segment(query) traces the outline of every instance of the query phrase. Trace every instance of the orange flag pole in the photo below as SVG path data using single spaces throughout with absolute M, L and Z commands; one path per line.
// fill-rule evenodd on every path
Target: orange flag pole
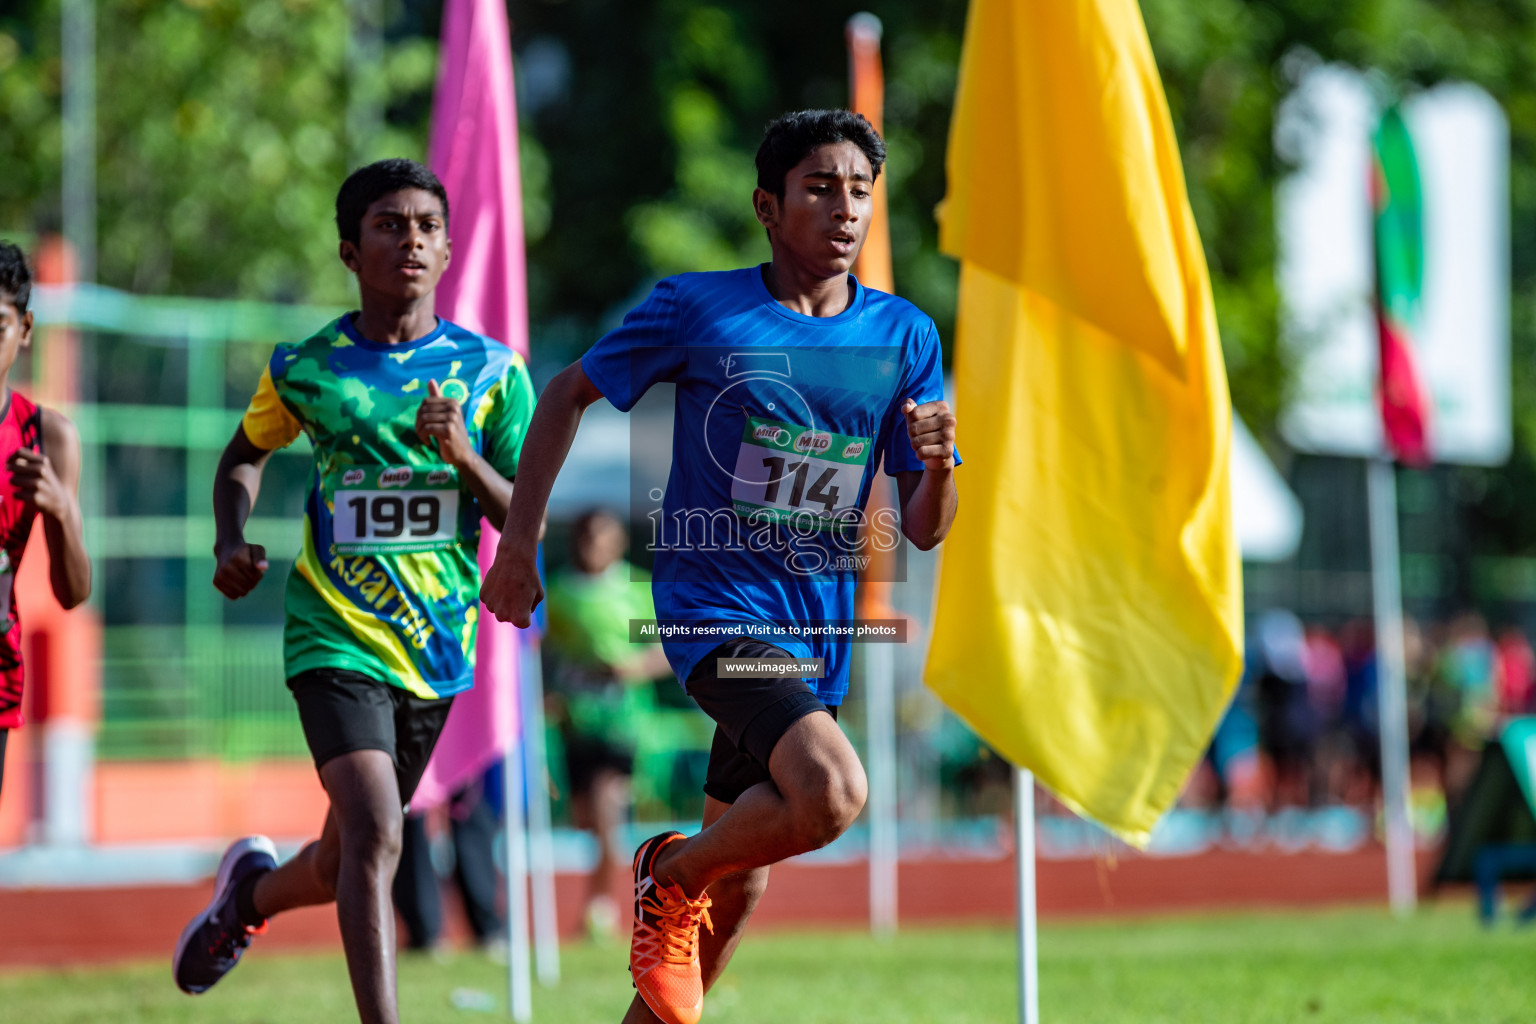
M 850 18 L 845 28 L 850 62 L 850 109 L 864 116 L 877 131 L 883 133 L 883 101 L 884 81 L 881 53 L 882 24 L 877 17 L 868 13 L 859 13 Z M 873 193 L 874 212 L 864 245 L 854 265 L 855 276 L 866 286 L 894 294 L 890 238 L 887 214 L 886 180 L 882 178 L 875 182 Z
M 896 711 L 893 650 L 887 643 L 866 643 L 862 660 L 866 700 L 867 768 L 869 779 L 869 891 L 871 932 L 886 937 L 896 930 L 899 850 L 897 826 Z M 863 115 L 878 132 L 882 129 L 884 84 L 880 53 L 882 26 L 877 16 L 863 12 L 850 18 L 845 29 L 850 61 L 851 109 Z M 864 287 L 894 293 L 885 177 L 874 182 L 872 216 L 864 245 L 852 270 Z M 860 574 L 855 613 L 861 618 L 892 618 L 891 587 L 895 566 L 894 554 L 870 543 L 866 520 L 862 552 L 869 558 Z M 890 481 L 878 474 L 872 483 L 865 514 L 872 517 L 893 506 Z
M 874 14 L 860 13 L 850 18 L 845 29 L 850 65 L 850 109 L 863 115 L 878 132 L 883 132 L 883 102 L 884 80 L 880 49 L 883 28 L 880 21 Z M 887 207 L 886 177 L 881 177 L 873 184 L 873 212 L 866 239 L 853 267 L 854 276 L 866 287 L 895 294 Z M 891 582 L 894 572 L 894 551 L 877 550 L 875 545 L 865 544 L 862 552 L 870 557 L 860 576 L 856 606 L 859 618 L 892 618 L 896 615 L 891 606 Z M 894 509 L 889 482 L 877 477 L 872 486 L 866 514 L 872 518 L 883 509 Z

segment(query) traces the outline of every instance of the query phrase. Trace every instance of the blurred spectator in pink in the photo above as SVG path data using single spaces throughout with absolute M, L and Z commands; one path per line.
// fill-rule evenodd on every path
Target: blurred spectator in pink
M 1497 653 L 1499 684 L 1499 703 L 1501 712 L 1506 715 L 1528 714 L 1532 709 L 1533 690 L 1536 690 L 1536 655 L 1522 630 L 1513 625 L 1501 631 L 1497 644 Z
M 1309 698 L 1319 721 L 1330 728 L 1338 722 L 1342 714 L 1346 685 L 1346 673 L 1344 657 L 1339 644 L 1326 629 L 1314 626 L 1306 629 L 1303 665 L 1308 682 Z
M 1339 644 L 1328 630 L 1312 625 L 1305 632 L 1304 666 L 1308 682 L 1308 692 L 1317 730 L 1317 741 L 1312 769 L 1314 797 L 1324 803 L 1338 803 L 1344 799 L 1352 761 L 1349 743 L 1343 730 L 1343 714 L 1347 683 L 1345 660 Z

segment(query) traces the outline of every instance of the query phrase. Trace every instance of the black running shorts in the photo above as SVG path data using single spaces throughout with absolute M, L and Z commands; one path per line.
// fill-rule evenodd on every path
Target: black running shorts
M 334 757 L 359 750 L 379 750 L 389 754 L 394 762 L 402 805 L 408 803 L 420 781 L 448 715 L 453 698 L 426 699 L 361 673 L 343 669 L 322 668 L 304 672 L 286 681 L 298 705 L 301 724 L 317 770 Z
M 723 680 L 717 672 L 717 658 L 789 659 L 789 652 L 763 641 L 737 637 L 716 648 L 699 661 L 687 680 L 686 691 L 716 724 L 704 787 L 705 794 L 724 803 L 734 803 L 749 787 L 771 779 L 767 766 L 774 747 L 796 721 L 811 713 L 824 710 L 836 718 L 837 708 L 824 705 L 802 678 L 732 676 Z

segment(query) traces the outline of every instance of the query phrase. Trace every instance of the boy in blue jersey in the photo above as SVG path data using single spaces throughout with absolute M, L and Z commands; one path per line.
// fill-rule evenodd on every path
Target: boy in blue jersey
M 691 837 L 669 832 L 643 843 L 635 858 L 636 901 L 630 972 L 638 992 L 625 1021 L 695 1024 L 705 992 L 723 971 L 764 888 L 770 864 L 825 845 L 847 830 L 863 806 L 867 782 L 856 755 L 834 720 L 849 680 L 849 637 L 825 632 L 852 621 L 859 538 L 931 548 L 945 536 L 956 512 L 954 418 L 943 398 L 939 345 L 932 320 L 901 299 L 866 289 L 848 274 L 869 228 L 872 186 L 885 158 L 884 143 L 861 116 L 841 111 L 808 111 L 784 116 L 769 126 L 757 156 L 758 182 L 752 205 L 770 240 L 773 261 L 758 268 L 667 278 L 612 332 L 552 381 L 541 398 L 495 564 L 482 586 L 482 600 L 498 617 L 525 625 L 542 595 L 535 561 L 538 527 L 553 483 L 585 408 L 603 396 L 625 412 L 655 383 L 676 384 L 671 477 L 655 516 L 653 589 L 658 619 L 682 628 L 663 642 L 673 669 L 717 727 L 707 778 L 703 830 Z M 881 463 L 899 481 L 900 522 L 870 522 L 859 532 L 870 484 Z
M 232 600 L 251 592 L 269 568 L 264 549 L 246 541 L 243 530 L 271 452 L 307 434 L 315 462 L 302 537 L 285 595 L 284 668 L 330 809 L 320 837 L 279 867 L 271 841 L 256 835 L 232 844 L 220 865 L 212 901 L 185 929 L 173 959 L 174 980 L 188 994 L 202 993 L 223 977 L 271 916 L 299 907 L 335 902 L 359 1018 L 366 1024 L 397 1023 L 394 921 L 390 890 L 401 850 L 404 806 L 418 785 L 455 695 L 472 685 L 480 571 L 476 562 L 481 516 L 504 519 L 534 396 L 523 360 L 505 345 L 435 317 L 435 289 L 449 261 L 448 196 L 431 170 L 409 160 L 387 160 L 359 169 L 344 182 L 336 201 L 341 258 L 358 280 L 361 310 L 344 315 L 301 342 L 277 346 L 217 471 L 214 488 L 216 587 Z

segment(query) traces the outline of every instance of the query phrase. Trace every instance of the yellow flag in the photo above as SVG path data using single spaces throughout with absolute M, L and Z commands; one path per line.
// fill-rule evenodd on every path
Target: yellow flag
M 1136 0 L 971 0 L 948 158 L 949 192 L 941 212 L 941 246 L 962 261 L 955 364 L 960 445 L 967 459 L 960 514 L 944 550 L 927 681 L 938 696 L 1011 761 L 1032 771 L 1068 804 L 1140 846 L 1175 799 L 1229 702 L 1242 662 L 1241 572 L 1229 494 L 1230 406 L 1207 269 L 1190 209 L 1167 107 Z

